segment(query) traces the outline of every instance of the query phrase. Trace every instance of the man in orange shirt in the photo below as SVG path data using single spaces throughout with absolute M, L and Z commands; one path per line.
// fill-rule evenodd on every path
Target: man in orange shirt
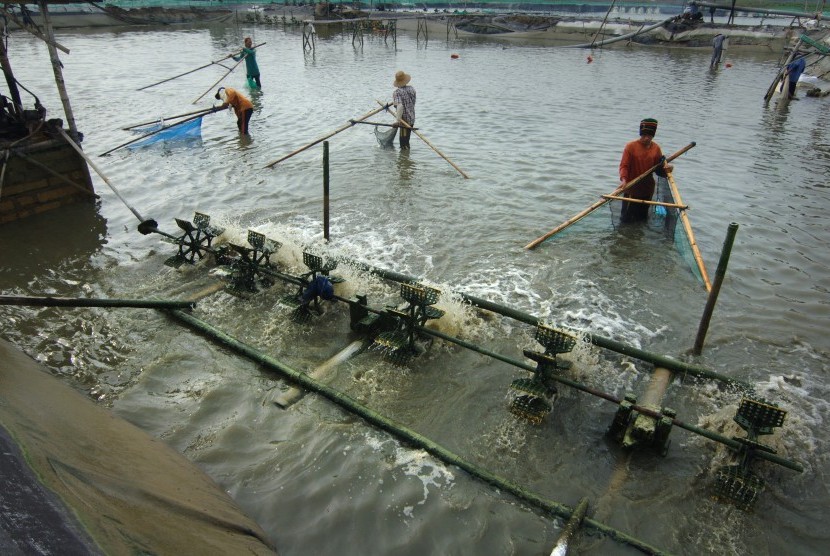
M 234 89 L 224 87 L 220 87 L 217 91 L 215 98 L 223 102 L 222 106 L 214 106 L 213 110 L 214 112 L 227 109 L 231 105 L 237 117 L 237 124 L 241 134 L 248 134 L 249 122 L 253 112 L 253 105 L 249 99 Z
M 648 118 L 641 121 L 639 131 L 640 137 L 626 144 L 622 156 L 619 168 L 620 187 L 654 167 L 658 166 L 654 173 L 663 176 L 674 168 L 671 164 L 666 164 L 660 147 L 653 140 L 658 123 L 656 119 Z M 625 197 L 644 200 L 652 200 L 655 188 L 655 181 L 652 173 L 643 178 L 624 193 Z M 621 222 L 629 222 L 642 221 L 647 220 L 649 205 L 642 203 L 635 203 L 623 202 L 621 218 Z

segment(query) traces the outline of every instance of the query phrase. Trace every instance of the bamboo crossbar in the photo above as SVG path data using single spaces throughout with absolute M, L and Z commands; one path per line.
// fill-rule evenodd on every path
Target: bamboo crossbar
M 682 205 L 673 203 L 669 203 L 640 199 L 611 195 L 603 195 L 600 197 L 610 200 L 616 200 L 651 205 L 662 206 L 670 208 L 676 208 L 682 210 L 688 209 L 688 205 Z
M 139 127 L 156 123 L 160 121 L 167 120 L 172 120 L 196 114 L 209 112 L 213 109 L 201 109 L 189 112 L 172 116 L 166 117 L 161 117 L 154 120 L 143 122 L 126 127 L 120 129 L 124 130 L 130 130 Z
M 107 151 L 99 155 L 102 157 L 107 155 L 114 151 L 139 141 L 150 136 L 154 135 L 171 128 L 194 120 L 212 112 L 212 108 L 199 111 L 195 115 L 172 124 L 160 128 L 142 135 L 122 144 Z
M 214 88 L 217 85 L 222 81 L 241 64 L 244 59 L 244 57 L 238 61 L 221 77 L 216 81 L 202 94 L 192 101 L 192 104 L 196 104 L 200 100 Z

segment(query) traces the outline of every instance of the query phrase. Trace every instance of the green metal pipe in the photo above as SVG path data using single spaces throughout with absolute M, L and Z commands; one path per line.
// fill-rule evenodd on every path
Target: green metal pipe
M 323 212 L 324 240 L 329 241 L 329 193 L 329 142 L 324 140 L 323 145 Z
M 422 435 L 375 412 L 348 396 L 271 357 L 225 333 L 189 313 L 176 310 L 168 311 L 170 315 L 194 329 L 253 361 L 279 373 L 295 383 L 328 399 L 344 409 L 362 418 L 369 423 L 391 434 L 412 446 L 426 451 L 447 464 L 457 466 L 471 475 L 515 496 L 519 499 L 561 518 L 568 519 L 575 513 L 573 508 L 541 497 L 466 460 Z M 659 555 L 665 553 L 633 537 L 594 520 L 584 520 L 585 524 L 595 530 L 645 553 Z
M 161 309 L 191 309 L 196 306 L 196 301 L 158 300 L 128 299 L 97 299 L 81 298 L 20 296 L 9 296 L 1 295 L 0 300 L 0 305 L 32 306 L 49 307 L 109 307 Z
M 725 276 L 727 267 L 735 237 L 738 229 L 738 224 L 733 222 L 729 225 L 726 237 L 724 243 L 712 288 L 707 298 L 707 302 L 702 315 L 693 349 L 693 354 L 697 356 L 701 354 L 705 338 L 717 298 Z
M 589 334 L 591 344 L 642 360 L 678 373 L 716 380 L 745 388 L 752 388 L 749 383 L 720 374 L 702 367 L 688 364 L 672 358 L 653 353 L 607 338 L 593 334 Z M 539 318 L 527 313 L 467 294 L 456 292 L 466 301 L 474 306 L 535 326 L 544 323 Z M 372 267 L 361 263 L 354 263 L 383 278 L 398 282 L 419 282 L 417 278 L 391 271 Z
M 487 350 L 476 345 L 432 329 L 416 326 L 417 330 L 424 333 L 458 345 L 531 372 L 535 371 L 536 367 L 515 359 Z M 733 449 L 737 449 L 742 446 L 740 442 L 696 426 L 687 424 L 678 419 L 672 419 L 673 425 L 703 436 L 710 439 L 724 444 Z M 619 405 L 623 400 L 608 393 L 592 388 L 558 375 L 552 374 L 548 378 L 560 383 Z M 799 464 L 767 452 L 757 451 L 755 456 L 778 464 L 795 471 L 803 472 L 803 467 Z M 661 413 L 640 405 L 634 404 L 631 408 L 640 413 L 658 419 L 664 417 Z

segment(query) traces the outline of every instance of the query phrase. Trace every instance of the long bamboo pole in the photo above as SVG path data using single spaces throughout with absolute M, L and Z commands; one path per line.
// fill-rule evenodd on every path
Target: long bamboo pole
M 200 109 L 198 110 L 189 112 L 172 116 L 165 117 L 161 117 L 153 120 L 132 125 L 127 127 L 121 128 L 123 130 L 130 130 L 139 127 L 148 125 L 159 122 L 161 120 L 171 120 L 192 115 L 206 112 L 212 109 Z
M 244 57 L 238 61 L 219 79 L 215 82 L 202 94 L 192 101 L 192 104 L 196 104 L 200 100 L 207 94 L 218 84 L 223 80 L 241 64 L 244 59 Z
M 198 114 L 169 125 L 164 126 L 156 130 L 149 132 L 102 153 L 98 156 L 104 157 L 114 151 L 166 130 L 179 125 L 192 121 L 212 112 L 213 108 L 201 110 Z
M 117 189 L 90 158 L 86 155 L 77 143 L 68 135 L 64 129 L 58 128 L 59 132 L 71 147 L 77 151 L 98 174 L 110 188 L 113 192 L 142 223 L 147 221 L 135 208 L 130 205 Z
M 466 179 L 470 177 L 464 172 L 461 169 L 419 132 L 407 122 L 401 118 L 401 123 L 407 128 L 411 130 L 431 148 L 444 159 Z M 391 114 L 391 110 L 389 109 L 389 105 L 385 105 L 385 109 Z M 375 100 L 379 104 L 383 105 L 380 100 Z
M 243 50 L 240 50 L 227 56 L 194 69 L 183 73 L 146 86 L 145 86 L 136 90 L 139 91 L 144 90 L 155 86 L 201 70 L 233 57 L 239 54 Z M 257 45 L 253 46 L 254 49 L 267 43 L 264 42 Z
M 580 220 L 592 212 L 609 202 L 607 199 L 601 199 L 592 205 L 544 235 L 532 241 L 523 248 L 528 249 L 533 249 L 557 233 Z M 610 195 L 620 195 L 638 183 L 643 179 L 651 174 L 664 163 L 660 162 L 648 170 L 622 186 L 613 191 Z M 672 161 L 686 152 L 695 146 L 696 142 L 692 142 L 666 158 L 666 162 Z
M 700 252 L 695 238 L 692 229 L 688 216 L 685 210 L 680 210 L 680 215 L 681 221 L 688 238 L 693 254 L 705 286 L 707 291 L 710 292 L 712 287 Z M 667 178 L 675 200 L 681 206 L 683 202 L 672 173 L 668 172 Z
M 385 105 L 380 108 L 371 111 L 358 118 L 349 121 L 348 123 L 300 148 L 278 159 L 268 163 L 265 167 L 270 168 L 283 161 L 298 154 L 319 143 L 343 131 L 352 127 L 357 123 L 370 117 L 384 110 L 386 107 Z

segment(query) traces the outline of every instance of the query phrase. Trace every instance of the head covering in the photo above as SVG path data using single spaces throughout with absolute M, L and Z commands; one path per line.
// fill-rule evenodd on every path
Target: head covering
M 647 118 L 640 121 L 639 132 L 640 136 L 647 135 L 654 137 L 656 133 L 658 122 L 656 119 L 651 118 Z
M 224 87 L 219 87 L 215 95 L 215 99 L 225 101 L 227 96 Z
M 399 70 L 395 75 L 395 79 L 392 86 L 398 87 L 402 87 L 408 84 L 411 79 L 411 75 Z

